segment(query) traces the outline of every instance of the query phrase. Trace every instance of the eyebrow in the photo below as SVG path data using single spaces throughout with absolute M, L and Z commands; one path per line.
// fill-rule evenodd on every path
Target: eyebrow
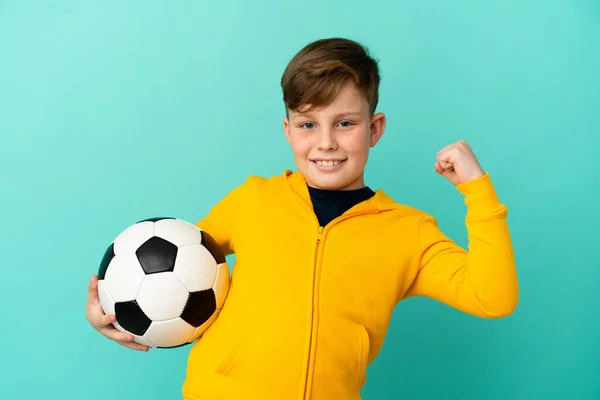
M 358 111 L 348 111 L 346 112 L 342 112 L 335 115 L 334 114 L 334 119 L 337 119 L 345 117 L 353 117 L 362 116 L 362 112 Z M 311 119 L 315 117 L 314 116 L 313 114 L 309 112 L 305 112 L 307 113 L 296 113 L 297 117 L 302 118 L 307 118 Z

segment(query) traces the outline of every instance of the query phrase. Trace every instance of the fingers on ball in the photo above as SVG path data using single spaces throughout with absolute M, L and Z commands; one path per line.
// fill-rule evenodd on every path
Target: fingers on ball
M 110 325 L 117 320 L 113 314 L 109 314 L 107 315 L 101 315 L 99 319 L 100 326 L 101 325 L 105 327 Z
M 106 336 L 112 340 L 116 341 L 117 342 L 129 343 L 133 342 L 133 336 L 129 334 L 122 332 L 119 331 L 114 328 L 110 329 L 108 329 L 105 333 Z
M 117 343 L 121 344 L 121 345 L 134 350 L 142 351 L 146 351 L 146 346 L 144 346 L 135 342 L 125 341 L 117 341 Z

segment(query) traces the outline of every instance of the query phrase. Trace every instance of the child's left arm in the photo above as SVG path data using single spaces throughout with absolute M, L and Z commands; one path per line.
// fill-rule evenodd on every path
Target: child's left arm
M 421 260 L 417 277 L 404 297 L 417 296 L 425 296 L 435 299 L 467 313 L 483 317 L 494 318 L 506 316 L 513 312 L 518 303 L 518 285 L 513 248 L 506 218 L 507 212 L 506 206 L 500 203 L 488 174 L 484 172 L 468 144 L 462 140 L 443 148 L 437 155 L 435 170 L 454 184 L 465 197 L 467 208 L 466 223 L 469 242 L 468 251 L 459 246 L 441 232 L 435 219 L 429 215 L 424 216 L 420 224 Z

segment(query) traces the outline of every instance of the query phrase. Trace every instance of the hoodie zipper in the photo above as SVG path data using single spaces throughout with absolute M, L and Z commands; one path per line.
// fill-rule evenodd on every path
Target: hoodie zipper
M 321 227 L 312 207 L 302 200 L 301 196 L 295 193 L 297 199 L 313 218 L 318 227 L 316 240 L 315 251 L 312 268 L 311 285 L 311 307 L 309 327 L 309 338 L 308 355 L 307 355 L 302 387 L 302 392 L 299 400 L 310 400 L 309 389 L 312 385 L 312 382 L 309 386 L 309 379 L 312 359 L 314 328 L 314 322 L 316 310 L 315 295 L 315 288 L 317 267 L 320 263 L 319 257 L 322 250 L 324 240 L 326 235 L 325 231 L 331 229 L 336 224 L 345 219 L 361 215 L 370 214 L 375 214 L 383 210 L 378 208 L 374 209 L 355 211 L 349 214 L 344 214 L 330 221 L 327 228 Z
M 305 369 L 304 384 L 302 399 L 308 399 L 308 392 L 310 373 L 310 367 L 312 359 L 314 324 L 316 308 L 315 297 L 315 290 L 317 267 L 319 265 L 320 251 L 324 235 L 323 232 L 325 227 L 319 226 L 317 234 L 313 266 L 311 270 L 312 275 L 311 278 L 311 305 L 309 327 L 309 340 L 307 360 Z
M 301 399 L 306 400 L 310 400 L 310 393 L 309 389 L 312 385 L 310 377 L 311 364 L 313 359 L 312 353 L 313 349 L 314 323 L 317 306 L 315 301 L 316 283 L 316 274 L 319 266 L 322 262 L 321 255 L 323 245 L 326 235 L 325 231 L 329 231 L 333 226 L 342 221 L 349 218 L 361 215 L 372 214 L 378 213 L 381 210 L 363 210 L 358 212 L 354 212 L 350 214 L 342 215 L 332 220 L 326 228 L 319 226 L 317 233 L 314 259 L 312 267 L 311 286 L 311 307 L 309 329 L 309 343 L 307 361 L 305 367 L 305 371 L 303 392 Z

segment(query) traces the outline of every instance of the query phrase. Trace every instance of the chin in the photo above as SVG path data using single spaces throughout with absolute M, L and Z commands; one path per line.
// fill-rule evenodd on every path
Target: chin
M 343 184 L 327 183 L 323 183 L 311 181 L 310 180 L 309 185 L 316 188 L 326 190 L 339 190 L 343 188 L 344 186 Z
M 364 187 L 361 174 L 355 175 L 349 165 L 345 163 L 330 171 L 323 171 L 315 167 L 311 162 L 307 165 L 301 165 L 305 168 L 299 168 L 300 172 L 304 175 L 308 185 L 317 188 L 327 190 L 346 190 Z
M 330 177 L 323 179 L 322 177 L 308 176 L 307 179 L 307 183 L 311 186 L 321 189 L 328 190 L 344 190 L 351 186 L 356 186 L 352 183 L 356 181 L 349 181 L 345 179 L 337 179 L 334 177 Z

